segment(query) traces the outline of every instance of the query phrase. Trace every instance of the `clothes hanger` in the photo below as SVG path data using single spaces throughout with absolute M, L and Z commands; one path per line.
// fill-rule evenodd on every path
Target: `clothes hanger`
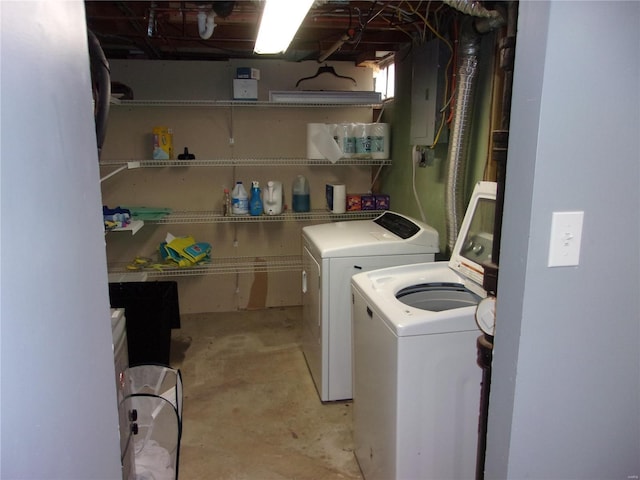
M 350 80 L 356 85 L 358 84 L 355 79 L 351 77 L 337 74 L 334 68 L 326 64 L 318 68 L 317 72 L 312 76 L 302 78 L 297 81 L 296 86 L 297 87 L 304 81 L 309 80 L 315 78 L 324 73 L 328 73 L 338 78 Z

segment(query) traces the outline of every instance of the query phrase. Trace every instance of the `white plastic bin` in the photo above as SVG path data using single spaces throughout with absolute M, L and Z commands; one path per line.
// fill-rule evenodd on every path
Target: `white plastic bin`
M 178 480 L 179 453 L 182 428 L 182 403 L 183 395 L 181 374 L 179 370 L 160 365 L 139 365 L 127 369 L 126 376 L 132 394 L 125 399 L 129 412 L 135 412 L 136 432 L 132 438 L 135 455 L 135 479 Z

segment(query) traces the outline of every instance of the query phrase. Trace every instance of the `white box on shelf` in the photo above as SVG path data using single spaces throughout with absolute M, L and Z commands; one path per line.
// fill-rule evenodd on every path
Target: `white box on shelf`
M 233 96 L 234 100 L 258 100 L 258 81 L 254 79 L 233 79 Z
M 251 79 L 260 80 L 260 70 L 258 69 L 247 67 L 238 67 L 236 71 L 236 79 Z

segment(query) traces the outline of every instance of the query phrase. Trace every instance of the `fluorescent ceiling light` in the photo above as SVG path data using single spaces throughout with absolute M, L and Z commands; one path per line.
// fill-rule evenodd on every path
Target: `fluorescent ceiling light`
M 310 8 L 314 0 L 266 0 L 262 16 L 260 27 L 254 48 L 254 52 L 260 54 L 275 54 L 285 52 Z

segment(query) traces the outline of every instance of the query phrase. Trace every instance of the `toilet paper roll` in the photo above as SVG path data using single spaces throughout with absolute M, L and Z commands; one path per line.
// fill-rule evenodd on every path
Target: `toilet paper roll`
M 374 123 L 369 125 L 369 134 L 371 138 L 371 149 L 370 153 L 372 158 L 377 159 L 388 159 L 390 151 L 390 127 L 388 123 Z
M 328 124 L 308 124 L 307 133 L 307 157 L 311 159 L 328 159 L 334 164 L 341 158 L 342 152 L 335 141 L 333 134 Z

